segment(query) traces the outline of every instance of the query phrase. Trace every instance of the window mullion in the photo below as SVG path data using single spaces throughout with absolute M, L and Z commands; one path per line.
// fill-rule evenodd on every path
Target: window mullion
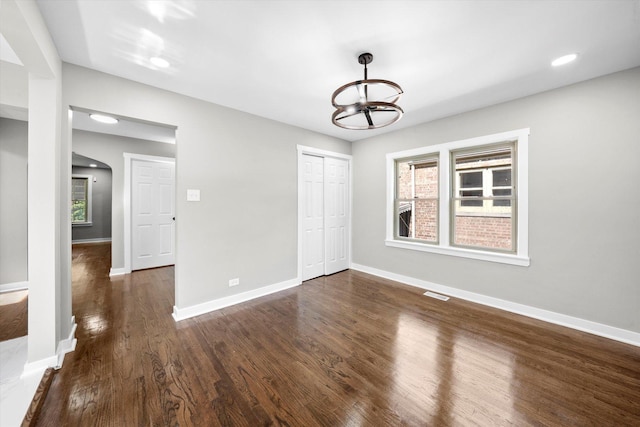
M 447 149 L 440 149 L 439 154 L 439 210 L 438 214 L 439 228 L 438 232 L 440 245 L 446 247 L 450 246 L 450 216 L 452 193 L 452 187 L 455 188 L 452 180 L 456 178 L 451 173 L 451 166 L 450 151 Z

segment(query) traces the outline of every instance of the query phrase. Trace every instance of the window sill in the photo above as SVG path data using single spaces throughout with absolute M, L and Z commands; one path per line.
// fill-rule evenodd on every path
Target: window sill
M 91 222 L 75 222 L 77 223 L 72 223 L 72 227 L 82 227 L 91 226 L 94 224 Z
M 421 243 L 409 242 L 394 240 L 386 240 L 385 243 L 386 246 L 433 253 L 492 262 L 526 267 L 530 265 L 530 258 L 511 254 L 505 254 L 462 248 L 430 245 Z

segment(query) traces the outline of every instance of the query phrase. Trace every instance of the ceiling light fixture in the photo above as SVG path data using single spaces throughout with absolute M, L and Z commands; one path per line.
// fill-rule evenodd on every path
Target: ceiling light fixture
M 90 114 L 90 118 L 96 121 L 107 124 L 113 124 L 118 123 L 118 119 L 108 116 L 100 114 Z
M 157 67 L 162 68 L 168 68 L 170 65 L 170 63 L 166 60 L 162 58 L 158 57 L 152 57 L 151 59 L 150 57 L 150 62 Z
M 401 87 L 392 81 L 379 79 L 368 79 L 367 65 L 372 62 L 374 56 L 370 53 L 364 53 L 358 56 L 358 62 L 364 66 L 364 80 L 359 80 L 343 85 L 334 92 L 331 99 L 332 104 L 336 109 L 332 116 L 332 121 L 336 126 L 347 129 L 359 130 L 380 128 L 393 124 L 403 116 L 403 110 L 395 104 L 403 93 Z
M 89 167 L 93 168 L 97 168 L 97 164 L 92 163 L 88 165 L 90 166 Z
M 551 65 L 555 67 L 567 64 L 574 61 L 577 57 L 578 55 L 575 53 L 571 53 L 573 54 L 568 54 L 560 57 L 552 61 Z

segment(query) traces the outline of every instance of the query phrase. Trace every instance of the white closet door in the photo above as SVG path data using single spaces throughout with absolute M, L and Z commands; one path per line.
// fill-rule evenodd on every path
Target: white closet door
M 325 270 L 324 255 L 324 165 L 323 158 L 309 155 L 303 155 L 301 169 L 303 185 L 302 191 L 302 195 L 304 202 L 302 225 L 303 225 L 303 276 L 302 280 L 308 280 L 323 275 Z
M 166 163 L 132 160 L 132 190 L 131 194 L 132 218 L 132 270 L 137 270 L 175 264 L 175 165 L 171 163 Z
M 324 274 L 329 275 L 349 268 L 349 202 L 348 161 L 342 159 L 328 158 L 324 159 L 324 181 L 325 185 L 324 198 L 325 207 L 324 211 L 325 235 L 325 270 Z

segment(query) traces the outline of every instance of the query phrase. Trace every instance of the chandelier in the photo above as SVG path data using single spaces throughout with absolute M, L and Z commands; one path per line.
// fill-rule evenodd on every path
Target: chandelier
M 341 128 L 359 130 L 381 128 L 394 123 L 402 117 L 403 110 L 395 104 L 399 99 L 403 92 L 400 86 L 392 81 L 379 79 L 368 79 L 367 70 L 367 65 L 372 62 L 374 56 L 370 53 L 364 53 L 358 56 L 358 62 L 364 66 L 364 80 L 359 80 L 343 85 L 334 92 L 331 99 L 332 104 L 336 109 L 332 115 L 332 123 Z

